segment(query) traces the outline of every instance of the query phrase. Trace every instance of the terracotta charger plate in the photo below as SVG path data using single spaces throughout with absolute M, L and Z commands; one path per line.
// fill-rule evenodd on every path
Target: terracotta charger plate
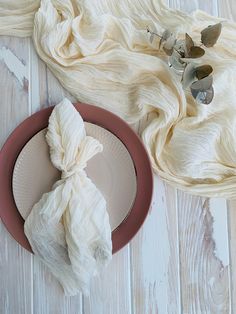
M 79 103 L 75 105 L 85 122 L 86 133 L 98 139 L 103 145 L 103 152 L 96 155 L 87 163 L 86 172 L 102 193 L 106 199 L 112 232 L 113 254 L 129 242 L 139 229 L 144 221 L 151 203 L 153 186 L 152 170 L 147 153 L 141 141 L 134 131 L 120 118 L 108 111 L 95 106 Z M 45 139 L 45 135 L 49 117 L 52 111 L 53 107 L 42 110 L 28 118 L 15 129 L 6 142 L 0 153 L 0 215 L 9 232 L 23 247 L 32 252 L 30 245 L 24 233 L 24 221 L 27 217 L 33 205 L 41 198 L 42 194 L 51 190 L 52 186 L 60 177 L 60 172 L 54 168 L 50 161 L 49 150 Z

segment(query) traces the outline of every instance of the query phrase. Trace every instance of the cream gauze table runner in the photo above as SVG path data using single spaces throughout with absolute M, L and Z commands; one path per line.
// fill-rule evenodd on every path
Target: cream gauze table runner
M 103 267 L 112 259 L 112 250 L 111 231 L 108 214 L 106 210 L 106 202 L 101 193 L 86 174 L 85 168 L 88 160 L 103 149 L 102 144 L 94 138 L 86 135 L 84 123 L 80 115 L 69 100 L 65 99 L 55 107 L 49 119 L 48 130 L 46 136 L 47 142 L 50 148 L 50 157 L 54 166 L 62 172 L 61 180 L 55 183 L 51 192 L 43 194 L 42 198 L 33 207 L 24 224 L 24 230 L 34 252 L 46 265 L 63 286 L 66 295 L 74 295 L 81 291 L 87 295 L 91 277 L 99 273 Z
M 208 106 L 196 104 L 190 94 L 183 91 L 180 79 L 168 66 L 163 52 L 158 50 L 158 38 L 151 44 L 145 28 L 155 29 L 161 34 L 166 27 L 177 33 L 179 38 L 183 37 L 187 31 L 196 43 L 200 43 L 200 31 L 209 25 L 223 20 L 198 11 L 190 15 L 166 7 L 161 0 L 78 0 L 6 1 L 0 0 L 0 35 L 32 36 L 38 54 L 45 62 L 64 87 L 80 101 L 93 104 L 107 109 L 117 114 L 130 123 L 138 122 L 146 113 L 153 113 L 142 135 L 143 141 L 149 153 L 153 168 L 161 177 L 175 186 L 195 194 L 206 196 L 222 196 L 230 199 L 236 196 L 236 55 L 236 25 L 227 21 L 223 22 L 222 34 L 214 47 L 206 49 L 206 53 L 200 63 L 212 65 L 215 95 L 213 100 Z

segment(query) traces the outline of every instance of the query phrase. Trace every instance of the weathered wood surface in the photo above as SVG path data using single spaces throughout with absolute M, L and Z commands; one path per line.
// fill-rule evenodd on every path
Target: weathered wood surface
M 41 263 L 17 244 L 8 233 L 2 223 L 0 223 L 0 314 L 27 314 L 31 313 L 44 314 L 134 314 L 167 314 L 236 313 L 236 202 L 227 202 L 222 199 L 209 199 L 188 195 L 165 184 L 155 176 L 155 191 L 152 206 L 145 224 L 129 245 L 115 255 L 112 262 L 104 273 L 92 282 L 90 297 L 77 296 L 70 298 L 64 297 L 61 288 Z M 42 61 L 38 59 L 30 39 L 23 39 L 0 37 L 0 44 L 0 145 L 2 146 L 8 135 L 23 119 L 42 108 L 55 104 L 65 96 L 73 99 L 60 85 Z M 169 0 L 170 6 L 189 12 L 199 8 L 215 15 L 236 19 L 236 2 L 232 0 Z M 133 127 L 141 132 L 142 124 Z

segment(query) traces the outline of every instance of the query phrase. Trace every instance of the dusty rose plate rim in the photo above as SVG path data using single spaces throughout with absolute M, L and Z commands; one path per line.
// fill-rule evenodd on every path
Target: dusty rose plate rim
M 121 140 L 128 150 L 134 163 L 137 179 L 137 191 L 133 206 L 125 220 L 112 232 L 113 254 L 125 246 L 136 234 L 144 222 L 149 210 L 151 204 L 153 191 L 153 179 L 152 170 L 149 157 L 143 144 L 138 136 L 129 126 L 126 122 L 111 112 L 96 106 L 80 103 L 76 103 L 75 106 L 85 121 L 93 123 L 105 128 L 114 134 Z M 31 247 L 24 233 L 24 220 L 18 211 L 14 200 L 12 188 L 12 176 L 15 163 L 20 152 L 27 142 L 38 132 L 48 126 L 48 119 L 54 107 L 50 107 L 41 110 L 26 119 L 14 130 L 5 143 L 0 152 L 0 216 L 8 231 L 19 244 L 32 253 Z

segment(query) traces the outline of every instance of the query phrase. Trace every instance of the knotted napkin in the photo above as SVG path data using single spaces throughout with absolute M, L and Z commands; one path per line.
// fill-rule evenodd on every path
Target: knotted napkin
M 87 176 L 85 170 L 87 161 L 104 148 L 96 139 L 86 135 L 84 124 L 80 115 L 69 100 L 65 99 L 55 107 L 50 117 L 46 139 L 50 149 L 50 157 L 54 166 L 62 172 L 61 179 L 55 183 L 51 192 L 45 193 L 39 201 L 33 208 L 25 222 L 24 229 L 33 251 L 45 264 L 59 281 L 63 287 L 66 295 L 74 295 L 81 291 L 87 295 L 91 276 L 96 274 L 111 260 L 112 252 L 111 231 L 108 214 L 106 210 L 106 201 L 99 190 Z

